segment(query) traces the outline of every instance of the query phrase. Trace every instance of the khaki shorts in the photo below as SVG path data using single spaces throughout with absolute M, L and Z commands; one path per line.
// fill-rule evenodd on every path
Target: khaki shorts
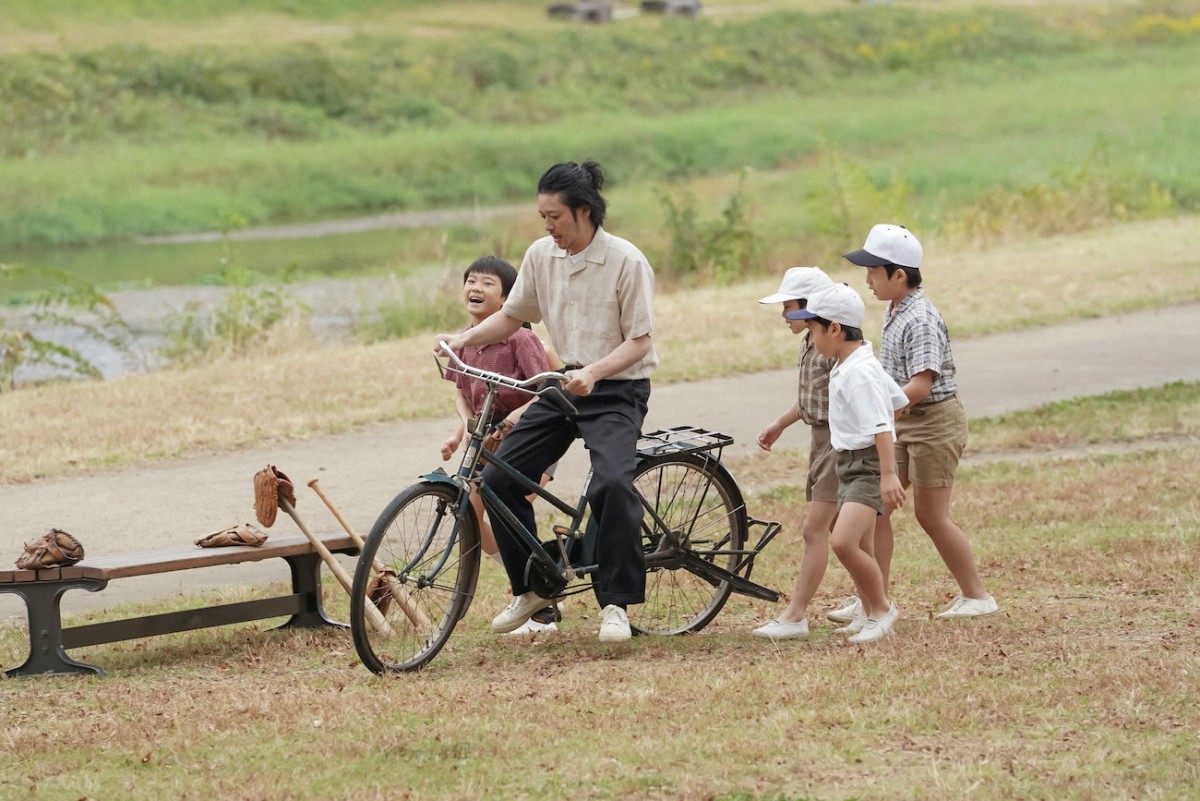
M 877 449 L 874 445 L 861 449 L 837 452 L 838 503 L 840 511 L 841 506 L 848 502 L 858 503 L 873 508 L 880 516 L 884 510 L 880 487 L 881 467 Z
M 903 480 L 904 476 L 915 486 L 933 488 L 952 487 L 957 467 L 968 440 L 968 423 L 965 410 L 957 396 L 936 403 L 919 405 L 896 420 L 896 456 L 898 471 Z
M 833 450 L 830 439 L 830 432 L 827 424 L 819 424 L 811 427 L 811 440 L 806 490 L 806 500 L 811 501 L 836 503 L 838 499 L 837 452 Z

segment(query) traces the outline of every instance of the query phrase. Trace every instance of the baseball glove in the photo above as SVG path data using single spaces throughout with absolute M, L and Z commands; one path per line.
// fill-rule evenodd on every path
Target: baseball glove
M 293 508 L 297 502 L 292 482 L 287 476 L 272 465 L 269 465 L 255 474 L 254 481 L 256 517 L 259 523 L 268 528 L 274 524 L 277 515 L 280 499 L 286 500 Z
M 266 533 L 249 523 L 213 532 L 195 541 L 196 545 L 207 548 L 229 546 L 250 546 L 257 547 L 263 545 L 268 537 Z
M 495 452 L 501 443 L 501 440 L 493 436 L 492 432 L 500 428 L 505 434 L 510 428 L 505 420 L 502 419 L 500 423 L 495 424 L 483 438 L 482 447 L 491 452 Z M 468 420 L 467 429 L 468 433 L 474 432 L 478 422 L 477 418 L 473 417 Z
M 378 574 L 368 587 L 367 592 L 368 599 L 374 604 L 383 615 L 387 615 L 393 600 L 393 596 L 389 586 L 389 579 L 395 581 L 395 573 L 389 570 Z
M 24 552 L 15 562 L 17 569 L 37 569 L 70 566 L 84 559 L 84 549 L 81 543 L 69 533 L 56 528 L 52 528 L 32 542 L 25 544 Z

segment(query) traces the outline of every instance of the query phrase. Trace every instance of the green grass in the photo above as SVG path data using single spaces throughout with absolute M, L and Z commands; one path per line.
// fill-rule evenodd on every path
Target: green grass
M 777 611 L 776 605 L 734 598 L 709 629 L 690 638 L 639 638 L 619 648 L 598 644 L 591 601 L 570 602 L 559 634 L 531 641 L 492 636 L 486 622 L 505 599 L 500 572 L 485 564 L 477 600 L 443 653 L 423 673 L 382 680 L 362 669 L 346 633 L 266 633 L 267 624 L 202 631 L 84 649 L 75 653 L 108 669 L 107 679 L 2 681 L 0 783 L 18 797 L 189 797 L 321 799 L 543 797 L 729 799 L 1189 798 L 1194 786 L 1195 732 L 1200 722 L 1188 680 L 1200 653 L 1192 631 L 1200 611 L 1200 585 L 1190 567 L 1200 556 L 1200 503 L 1186 477 L 1200 471 L 1200 455 L 1190 447 L 1127 454 L 997 463 L 959 472 L 954 515 L 971 539 L 985 581 L 1003 607 L 993 618 L 950 623 L 929 618 L 954 594 L 953 582 L 907 511 L 898 513 L 893 595 L 903 612 L 895 637 L 868 649 L 846 647 L 819 616 L 850 590 L 834 559 L 812 610 L 809 639 L 775 644 L 752 638 L 748 630 Z M 803 487 L 783 486 L 748 499 L 754 515 L 783 521 L 784 531 L 756 565 L 755 578 L 772 586 L 790 588 L 799 559 Z M 20 632 L 0 628 L 0 661 L 11 665 L 25 652 Z M 1097 403 L 1134 410 L 1147 399 L 1130 397 L 1074 403 L 1082 415 Z M 326 606 L 344 617 L 341 591 L 329 583 Z M 1170 431 L 1169 423 L 1147 424 L 1147 437 Z M 173 601 L 137 607 L 151 612 L 179 607 Z M 121 615 L 128 609 L 88 615 L 87 622 Z M 996 425 L 1018 432 L 1024 421 L 1009 420 Z M 247 594 L 229 590 L 221 600 L 241 600 Z
M 1170 194 L 1172 208 L 1197 208 L 1200 184 L 1189 152 L 1200 128 L 1190 90 L 1197 80 L 1199 35 L 1186 25 L 1165 41 L 1127 37 L 1136 16 L 1088 17 L 1100 30 L 1063 30 L 1016 11 L 937 12 L 874 8 L 812 14 L 741 15 L 686 23 L 657 19 L 626 26 L 552 28 L 500 34 L 467 29 L 452 38 L 360 33 L 330 42 L 265 41 L 256 51 L 207 45 L 160 49 L 137 44 L 0 57 L 0 90 L 16 123 L 1 134 L 0 229 L 7 247 L 77 243 L 156 232 L 211 229 L 225 213 L 259 224 L 395 209 L 527 200 L 534 177 L 552 160 L 594 155 L 611 169 L 615 188 L 751 169 L 791 169 L 798 184 L 816 179 L 807 167 L 823 142 L 833 142 L 848 161 L 864 166 L 875 183 L 899 180 L 911 187 L 910 219 L 940 222 L 995 188 L 1014 192 L 1105 159 L 1131 183 L 1156 181 Z

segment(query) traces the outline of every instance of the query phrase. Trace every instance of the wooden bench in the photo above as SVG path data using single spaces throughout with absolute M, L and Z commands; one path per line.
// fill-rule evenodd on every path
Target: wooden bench
M 37 570 L 0 570 L 0 592 L 15 593 L 24 599 L 28 612 L 30 652 L 24 664 L 4 671 L 8 677 L 81 674 L 105 675 L 100 668 L 69 658 L 65 650 L 99 644 L 284 616 L 291 618 L 279 628 L 342 626 L 326 616 L 321 601 L 321 561 L 312 544 L 302 535 L 272 535 L 262 547 L 239 546 L 212 548 L 185 546 L 158 551 L 91 558 L 69 567 Z M 291 568 L 292 593 L 282 596 L 63 628 L 60 609 L 61 596 L 68 590 L 78 588 L 95 592 L 103 589 L 114 579 L 265 560 L 278 557 L 286 560 Z M 347 534 L 317 535 L 332 553 L 355 555 L 359 550 Z

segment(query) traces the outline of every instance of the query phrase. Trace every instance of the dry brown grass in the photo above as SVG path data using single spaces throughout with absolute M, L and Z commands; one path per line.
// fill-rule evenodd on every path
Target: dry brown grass
M 590 602 L 573 603 L 558 635 L 531 642 L 489 635 L 486 621 L 503 600 L 498 571 L 486 567 L 480 597 L 445 652 L 422 674 L 379 680 L 359 666 L 347 635 L 258 633 L 258 626 L 190 633 L 81 651 L 110 670 L 108 679 L 1 682 L 0 783 L 15 797 L 298 799 L 468 798 L 716 798 L 1005 799 L 1186 798 L 1198 779 L 1193 673 L 1200 659 L 1200 506 L 1191 477 L 1200 474 L 1200 452 L 1178 449 L 1100 458 L 993 465 L 963 472 L 956 493 L 956 517 L 972 539 L 986 582 L 1004 608 L 992 618 L 951 623 L 930 618 L 955 591 L 944 568 L 907 513 L 899 517 L 893 595 L 904 612 L 896 635 L 873 649 L 847 647 L 818 616 L 849 590 L 844 572 L 834 564 L 812 608 L 813 633 L 808 640 L 772 644 L 749 637 L 748 629 L 778 607 L 735 599 L 706 632 L 687 638 L 640 638 L 622 648 L 600 646 Z M 800 489 L 782 487 L 752 500 L 753 512 L 785 522 L 784 532 L 762 560 L 755 577 L 774 586 L 789 587 L 799 558 Z M 10 630 L 0 640 L 6 665 L 23 646 Z M 331 589 L 330 606 L 345 607 Z
M 447 396 L 432 363 L 430 335 L 366 346 L 322 347 L 300 337 L 293 346 L 186 370 L 128 377 L 103 383 L 58 384 L 0 395 L 0 481 L 19 481 L 102 465 L 132 463 L 199 452 L 221 451 L 267 440 L 341 431 L 366 423 L 449 414 Z M 1200 232 L 1200 217 L 1125 225 L 1101 231 L 1012 244 L 985 253 L 929 253 L 930 293 L 958 337 L 1200 299 L 1200 259 L 1190 245 Z M 769 335 L 778 311 L 754 302 L 778 287 L 776 277 L 758 277 L 737 285 L 670 291 L 656 299 L 658 348 L 663 361 L 655 379 L 664 383 L 783 367 L 794 363 L 794 339 Z M 832 275 L 865 293 L 861 269 L 846 267 L 829 268 Z M 883 305 L 868 298 L 867 332 L 879 329 Z

